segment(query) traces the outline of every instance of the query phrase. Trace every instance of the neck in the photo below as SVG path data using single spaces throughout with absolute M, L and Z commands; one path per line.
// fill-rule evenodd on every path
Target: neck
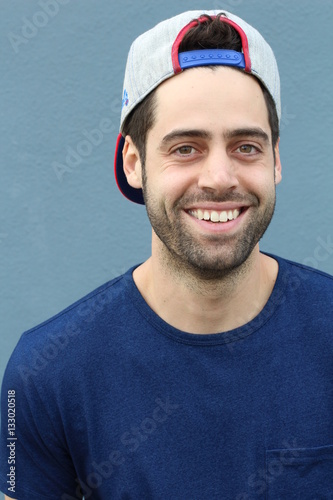
M 199 270 L 185 267 L 153 245 L 152 257 L 134 271 L 133 277 L 139 290 L 148 304 L 161 318 L 174 327 L 180 330 L 196 334 L 203 334 L 223 332 L 231 330 L 241 326 L 253 319 L 262 309 L 266 303 L 273 289 L 279 267 L 276 261 L 260 253 L 257 245 L 247 260 L 236 269 L 222 273 L 203 273 Z

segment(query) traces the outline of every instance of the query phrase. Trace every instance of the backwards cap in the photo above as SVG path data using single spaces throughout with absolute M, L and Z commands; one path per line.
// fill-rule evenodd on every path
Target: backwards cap
M 272 50 L 259 32 L 240 18 L 223 10 L 221 17 L 221 22 L 225 22 L 234 27 L 239 34 L 242 42 L 242 53 L 230 50 L 206 49 L 179 53 L 178 49 L 186 33 L 193 27 L 197 25 L 196 18 L 201 22 L 206 22 L 205 14 L 214 17 L 222 13 L 217 10 L 201 11 L 189 11 L 162 22 L 140 36 L 133 42 L 128 55 L 124 81 L 120 130 L 116 146 L 115 159 L 115 175 L 118 186 L 123 195 L 133 202 L 144 204 L 142 190 L 133 188 L 128 184 L 123 169 L 122 152 L 124 144 L 122 130 L 125 119 L 131 112 L 147 95 L 164 81 L 190 67 L 210 65 L 224 65 L 239 68 L 259 79 L 271 95 L 275 104 L 279 121 L 281 116 L 280 89 L 280 82 L 277 64 Z

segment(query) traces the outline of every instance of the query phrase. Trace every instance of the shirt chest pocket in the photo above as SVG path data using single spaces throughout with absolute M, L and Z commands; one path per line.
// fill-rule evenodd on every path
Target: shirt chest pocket
M 333 445 L 305 449 L 305 448 L 285 450 L 266 450 L 266 472 L 269 479 L 266 500 L 333 500 Z

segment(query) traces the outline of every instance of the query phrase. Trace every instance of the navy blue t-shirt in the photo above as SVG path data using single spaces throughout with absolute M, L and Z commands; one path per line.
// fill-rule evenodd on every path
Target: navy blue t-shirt
M 249 324 L 225 333 L 201 335 L 182 332 L 168 325 L 150 309 L 134 284 L 131 270 L 94 291 L 51 319 L 23 334 L 8 364 L 2 387 L 2 421 L 0 474 L 0 489 L 8 495 L 19 500 L 74 500 L 85 495 L 86 499 L 201 500 L 296 499 L 333 499 L 333 279 L 324 273 L 275 257 L 279 264 L 279 272 L 274 289 L 264 309 Z

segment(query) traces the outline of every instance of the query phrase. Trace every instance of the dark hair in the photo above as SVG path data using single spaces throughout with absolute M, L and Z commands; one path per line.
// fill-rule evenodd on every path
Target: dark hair
M 193 50 L 214 48 L 234 50 L 240 52 L 242 51 L 242 42 L 239 33 L 229 24 L 221 21 L 222 13 L 213 18 L 208 15 L 201 16 L 207 19 L 202 23 L 198 19 L 194 20 L 197 24 L 186 33 L 179 47 L 179 53 Z M 125 120 L 123 127 L 123 135 L 130 135 L 139 152 L 142 164 L 144 165 L 146 153 L 146 139 L 148 131 L 152 128 L 155 120 L 156 101 L 155 97 L 156 87 L 128 116 Z M 271 95 L 261 81 L 257 79 L 263 93 L 268 111 L 268 115 L 272 136 L 272 145 L 274 149 L 279 137 L 279 122 L 275 104 Z

